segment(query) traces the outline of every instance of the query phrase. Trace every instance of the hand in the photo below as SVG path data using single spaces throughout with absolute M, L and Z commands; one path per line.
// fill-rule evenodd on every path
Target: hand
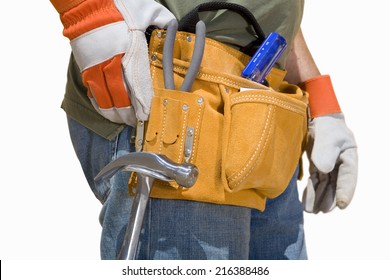
M 152 0 L 87 0 L 60 15 L 65 28 L 64 35 L 71 39 L 71 45 L 74 56 L 82 74 L 83 83 L 88 88 L 88 95 L 96 110 L 106 118 L 117 123 L 123 123 L 135 126 L 136 119 L 143 120 L 148 119 L 153 91 L 149 65 L 148 48 L 144 32 L 148 26 L 153 25 L 163 28 L 175 16 L 163 6 Z
M 305 211 L 311 213 L 317 213 L 321 211 L 325 213 L 329 212 L 337 206 L 341 209 L 346 208 L 350 203 L 354 194 L 357 182 L 357 177 L 358 161 L 357 148 L 353 134 L 347 127 L 342 113 L 327 115 L 315 118 L 309 123 L 309 138 L 307 152 L 310 164 L 309 169 L 310 175 L 307 186 L 303 194 L 302 201 Z

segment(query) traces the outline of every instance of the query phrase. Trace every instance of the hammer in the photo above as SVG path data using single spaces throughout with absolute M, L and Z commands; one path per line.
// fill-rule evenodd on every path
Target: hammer
M 128 224 L 120 252 L 117 259 L 124 260 L 134 260 L 136 257 L 140 234 L 144 218 L 146 208 L 154 180 L 157 179 L 164 181 L 176 181 L 181 187 L 188 188 L 192 187 L 197 179 L 198 173 L 197 167 L 188 163 L 178 164 L 173 162 L 165 156 L 146 152 L 142 152 L 138 151 L 124 156 L 113 161 L 103 168 L 95 178 L 95 180 L 106 179 L 111 177 L 120 170 L 136 172 L 137 176 L 136 194 L 133 203 Z M 189 92 L 196 77 L 201 63 L 205 46 L 206 28 L 203 21 L 199 21 L 196 25 L 196 39 L 190 65 L 180 90 Z M 164 43 L 163 58 L 163 64 L 164 84 L 166 89 L 174 90 L 173 65 L 173 51 L 178 25 L 177 20 L 172 20 L 168 25 L 166 39 Z
M 196 182 L 198 174 L 198 170 L 196 166 L 188 163 L 178 164 L 172 161 L 165 156 L 146 152 L 134 152 L 118 158 L 107 165 L 96 175 L 95 180 L 105 180 L 110 178 L 117 172 L 121 170 L 123 171 L 136 172 L 137 178 L 136 193 L 131 210 L 128 224 L 120 252 L 116 259 L 123 260 L 134 260 L 136 257 L 140 234 L 144 218 L 145 211 L 154 180 L 157 179 L 168 182 L 176 181 L 181 187 L 188 188 L 192 187 Z

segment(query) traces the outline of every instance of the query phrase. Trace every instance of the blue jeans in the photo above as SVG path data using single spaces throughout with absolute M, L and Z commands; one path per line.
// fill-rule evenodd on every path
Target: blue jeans
M 274 199 L 268 199 L 265 212 L 243 207 L 220 205 L 190 201 L 155 199 L 150 199 L 147 208 L 139 245 L 138 259 L 219 259 L 307 259 L 304 237 L 303 222 L 303 211 L 298 197 L 296 172 L 285 192 L 280 196 Z M 119 252 L 127 224 L 132 202 L 132 198 L 128 194 L 128 189 L 127 185 L 129 176 L 128 172 L 118 172 L 110 181 L 102 182 L 94 182 L 93 178 L 104 166 L 114 159 L 127 153 L 134 151 L 134 146 L 129 142 L 132 131 L 132 127 L 126 127 L 114 140 L 109 141 L 97 135 L 72 119 L 68 118 L 69 129 L 73 145 L 84 172 L 86 178 L 93 192 L 103 205 L 99 219 L 102 226 L 101 245 L 101 259 L 115 259 Z

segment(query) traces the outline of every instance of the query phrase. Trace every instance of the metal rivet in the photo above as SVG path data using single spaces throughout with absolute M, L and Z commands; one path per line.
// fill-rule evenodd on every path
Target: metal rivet
M 151 60 L 154 61 L 158 58 L 157 57 L 154 53 L 151 57 Z
M 201 98 L 198 98 L 197 102 L 200 104 L 202 104 L 204 100 L 202 99 L 204 98 L 199 97 Z
M 187 40 L 188 42 L 192 42 L 192 37 L 191 36 L 187 36 Z
M 189 136 L 189 137 L 193 136 L 194 132 L 193 134 L 193 130 L 188 130 L 187 132 L 187 136 Z
M 185 152 L 185 156 L 187 157 L 191 155 L 191 150 L 190 149 L 186 149 Z
M 162 37 L 162 32 L 158 31 L 160 32 L 157 32 L 157 37 L 160 38 Z
M 183 111 L 187 111 L 188 109 L 188 105 L 186 104 L 185 103 L 182 107 Z
M 165 106 L 169 105 L 168 104 L 168 99 L 164 99 L 163 104 Z

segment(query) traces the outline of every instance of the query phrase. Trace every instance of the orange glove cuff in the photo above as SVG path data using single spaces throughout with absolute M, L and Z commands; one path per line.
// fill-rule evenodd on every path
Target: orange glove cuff
M 82 2 L 87 0 L 50 0 L 50 1 L 57 11 L 57 12 L 61 14 L 61 13 L 65 12 L 78 5 Z
M 308 80 L 300 84 L 300 87 L 304 90 L 308 92 L 309 98 L 310 117 L 313 118 L 329 114 L 340 113 L 341 111 L 336 95 L 334 91 L 332 83 L 329 75 L 321 75 Z
M 51 0 L 54 7 L 59 11 L 61 20 L 63 24 L 64 28 L 63 34 L 71 40 L 91 30 L 108 24 L 123 20 L 123 18 L 112 0 L 71 0 L 67 1 Z

